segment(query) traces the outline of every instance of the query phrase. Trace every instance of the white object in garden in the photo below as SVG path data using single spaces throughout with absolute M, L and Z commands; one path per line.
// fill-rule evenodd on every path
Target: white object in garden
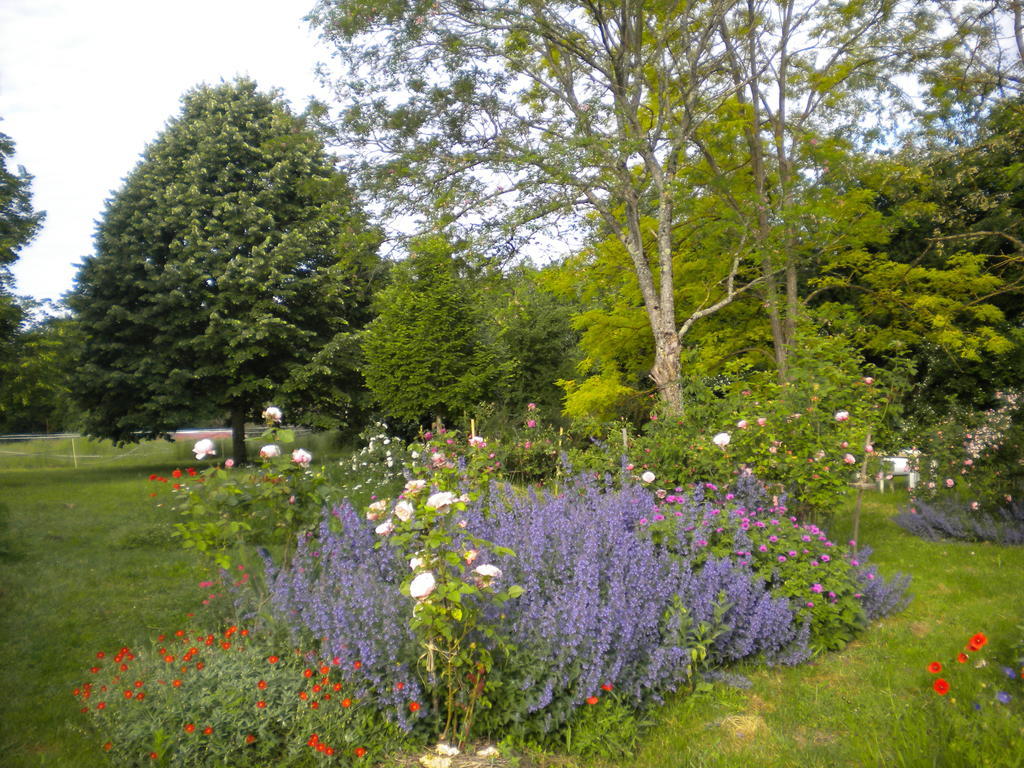
M 197 460 L 201 460 L 208 455 L 216 455 L 215 445 L 211 439 L 205 438 L 198 441 L 194 444 L 193 451 Z

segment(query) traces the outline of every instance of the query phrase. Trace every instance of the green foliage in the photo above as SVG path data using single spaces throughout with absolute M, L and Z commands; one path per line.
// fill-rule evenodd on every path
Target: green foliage
M 871 476 L 877 471 L 875 441 L 884 438 L 885 407 L 891 395 L 882 376 L 864 376 L 864 362 L 840 339 L 805 333 L 790 358 L 790 381 L 780 384 L 772 373 L 739 371 L 731 382 L 724 382 L 717 392 L 695 383 L 683 419 L 652 418 L 629 452 L 634 464 L 653 470 L 665 482 L 708 481 L 728 487 L 740 470 L 749 471 L 777 495 L 787 494 L 790 505 L 800 516 L 825 513 L 836 505 L 867 460 Z
M 451 419 L 469 412 L 475 404 L 489 398 L 506 381 L 512 367 L 487 334 L 484 311 L 468 271 L 469 266 L 456 247 L 440 235 L 418 239 L 412 245 L 409 259 L 394 269 L 392 283 L 377 296 L 378 315 L 361 336 L 364 359 L 362 371 L 373 397 L 388 417 L 412 426 L 437 418 Z
M 4 362 L 4 347 L 22 320 L 22 314 L 11 293 L 14 282 L 9 268 L 17 260 L 20 250 L 32 240 L 41 227 L 46 214 L 34 211 L 31 200 L 31 188 L 32 176 L 20 165 L 15 173 L 8 169 L 8 162 L 15 153 L 15 142 L 7 135 L 0 131 L 0 363 Z
M 100 745 L 117 764 L 189 766 L 274 766 L 362 765 L 408 743 L 408 737 L 385 718 L 372 697 L 356 697 L 359 673 L 292 648 L 289 642 L 233 625 L 222 632 L 209 633 L 191 627 L 160 636 L 145 651 L 123 646 L 117 651 L 99 652 L 86 682 L 72 690 Z
M 171 479 L 153 474 L 149 480 L 170 486 L 170 500 L 166 503 L 184 519 L 174 527 L 184 547 L 198 551 L 222 569 L 230 568 L 234 558 L 250 559 L 252 545 L 274 543 L 284 546 L 283 562 L 287 562 L 297 533 L 311 530 L 318 524 L 322 509 L 333 496 L 324 471 L 310 468 L 311 455 L 302 449 L 295 449 L 290 456 L 283 455 L 277 443 L 292 443 L 295 435 L 290 431 L 276 428 L 273 417 L 268 417 L 269 427 L 263 438 L 271 441 L 260 450 L 261 462 L 257 467 L 234 467 L 231 461 L 199 472 L 190 466 L 186 471 L 174 469 Z
M 910 467 L 919 473 L 919 481 L 913 496 L 931 504 L 940 501 L 951 501 L 953 508 L 966 509 L 979 514 L 991 513 L 1015 500 L 1019 501 L 1024 484 L 1024 468 L 1020 459 L 1024 445 L 1024 412 L 1021 393 L 1014 391 L 996 391 L 993 396 L 992 407 L 982 410 L 972 410 L 951 402 L 946 418 L 917 433 L 915 444 L 915 458 Z
M 1002 654 L 992 649 L 985 634 L 979 632 L 969 638 L 961 651 L 928 664 L 928 690 L 920 695 L 928 697 L 926 708 L 945 738 L 945 765 L 989 765 L 1001 768 L 1024 766 L 1024 756 L 1011 746 L 1020 740 L 1021 723 L 1024 718 L 1024 668 L 1008 649 L 1002 649 Z
M 73 324 L 66 318 L 50 317 L 18 331 L 9 349 L 11 355 L 5 363 L 0 363 L 0 432 L 22 433 L 33 432 L 48 433 L 66 431 L 77 425 L 77 415 L 74 410 L 68 378 L 75 341 Z
M 465 531 L 465 522 L 459 523 L 459 513 L 465 510 L 470 496 L 456 493 L 461 474 L 453 462 L 435 451 L 422 477 L 408 482 L 387 519 L 376 530 L 387 539 L 379 545 L 395 547 L 410 564 L 411 572 L 402 582 L 401 590 L 417 601 L 412 614 L 411 625 L 424 652 L 420 658 L 422 676 L 437 712 L 446 718 L 437 729 L 441 740 L 454 739 L 461 747 L 469 740 L 476 711 L 493 705 L 486 681 L 493 665 L 492 648 L 504 654 L 510 649 L 507 638 L 500 637 L 484 616 L 489 606 L 499 606 L 523 593 L 518 585 L 499 586 L 503 574 L 495 565 L 483 564 L 472 567 L 483 551 L 506 557 L 515 553 Z M 389 502 L 383 501 L 370 506 L 370 516 L 383 515 Z
M 334 425 L 345 422 L 355 380 L 344 337 L 366 318 L 367 287 L 376 264 L 375 237 L 321 139 L 273 93 L 260 93 L 252 81 L 242 80 L 213 87 L 199 87 L 184 96 L 182 111 L 149 146 L 143 158 L 107 206 L 97 232 L 96 253 L 84 260 L 68 303 L 77 317 L 81 335 L 73 389 L 85 412 L 85 431 L 121 442 L 159 436 L 180 425 L 232 411 L 237 423 L 252 414 L 252 405 L 286 394 L 297 415 L 324 409 Z

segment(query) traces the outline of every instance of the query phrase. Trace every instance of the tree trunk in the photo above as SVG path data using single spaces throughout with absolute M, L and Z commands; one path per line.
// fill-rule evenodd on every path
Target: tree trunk
M 245 442 L 245 409 L 243 405 L 239 404 L 232 405 L 231 418 L 232 440 L 232 457 L 236 466 L 240 466 L 247 462 L 247 454 Z
M 681 369 L 681 345 L 674 327 L 660 329 L 655 328 L 655 360 L 649 375 L 657 388 L 660 400 L 666 405 L 670 413 L 677 415 L 683 412 Z

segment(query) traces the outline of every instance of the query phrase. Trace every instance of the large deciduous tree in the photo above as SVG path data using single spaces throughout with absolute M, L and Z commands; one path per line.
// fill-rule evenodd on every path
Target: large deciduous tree
M 171 120 L 109 202 L 97 229 L 95 254 L 84 259 L 68 302 L 79 322 L 82 337 L 74 390 L 84 408 L 87 433 L 123 442 L 164 435 L 179 426 L 230 412 L 236 461 L 244 460 L 245 419 L 288 390 L 298 406 L 303 405 L 293 383 L 345 374 L 329 364 L 344 358 L 345 335 L 365 319 L 366 283 L 376 264 L 376 238 L 320 137 L 273 92 L 260 92 L 254 82 L 245 79 L 216 86 L 200 86 L 184 96 L 181 114 Z M 341 409 L 336 389 L 321 386 Z
M 848 129 L 895 66 L 922 20 L 915 0 L 607 0 L 554 0 L 550 2 L 473 0 L 321 0 L 311 17 L 338 49 L 347 70 L 337 83 L 345 108 L 338 128 L 341 138 L 367 155 L 362 177 L 389 201 L 395 213 L 419 213 L 427 226 L 459 225 L 519 232 L 569 214 L 619 241 L 634 274 L 654 353 L 649 375 L 665 403 L 681 406 L 681 342 L 694 325 L 760 285 L 782 374 L 799 312 L 799 258 L 836 239 L 828 225 L 816 237 L 814 216 L 835 201 L 819 200 L 815 212 L 798 204 L 797 196 L 822 158 L 809 149 L 824 131 Z M 701 274 L 696 289 L 680 292 L 675 280 L 678 253 L 694 250 L 698 230 L 709 221 L 714 228 L 733 228 L 733 235 Z M 696 194 L 718 197 L 717 206 L 696 210 L 687 201 Z

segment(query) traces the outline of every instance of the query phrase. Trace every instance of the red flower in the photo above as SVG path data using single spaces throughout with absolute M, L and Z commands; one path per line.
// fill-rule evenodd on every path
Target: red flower
M 152 760 L 157 760 L 159 757 L 158 753 L 154 752 L 151 752 L 149 756 Z
M 172 680 L 172 686 L 176 688 L 181 687 L 182 683 L 183 682 L 179 679 L 176 679 Z
M 124 698 L 129 699 L 131 699 L 134 693 L 130 690 L 125 690 L 124 693 Z
M 366 753 L 366 749 L 362 747 L 359 747 L 354 750 L 355 757 L 362 758 Z
M 418 702 L 414 701 L 409 703 L 409 709 L 411 712 L 415 712 L 419 710 L 421 706 Z
M 311 710 L 312 709 L 318 709 L 319 707 L 319 703 L 315 701 L 313 701 L 310 705 Z
M 102 650 L 96 654 L 96 658 L 101 659 L 105 658 L 105 654 Z
M 935 674 L 941 672 L 942 668 L 942 664 L 936 661 L 928 664 L 928 672 Z
M 184 728 L 185 732 L 192 734 L 195 730 L 195 725 L 191 723 L 184 725 Z
M 266 702 L 264 701 L 258 701 L 256 705 L 258 707 L 256 708 L 261 708 L 261 709 L 266 707 Z
M 601 684 L 601 689 L 605 691 L 610 692 L 614 689 L 612 684 L 603 684 L 602 686 Z
M 397 683 L 396 684 L 396 690 L 400 691 L 404 689 L 405 685 L 404 682 L 399 682 Z
M 305 678 L 311 678 L 314 674 L 312 669 L 306 669 L 303 674 Z
M 332 687 L 335 692 L 339 692 L 342 688 L 342 684 L 340 683 L 335 683 Z
M 329 673 L 330 669 L 328 665 L 324 665 L 320 667 L 320 673 L 325 675 Z
M 352 703 L 351 699 L 347 698 L 342 700 L 341 705 L 344 709 L 350 707 Z M 416 706 L 415 710 L 411 704 L 410 709 L 415 712 L 420 706 L 414 702 L 412 703 L 417 705 Z
M 196 667 L 197 670 L 202 670 L 205 666 L 204 662 L 197 662 Z
M 279 657 L 275 655 L 271 655 L 273 656 L 268 657 L 268 662 L 271 664 L 275 664 L 279 661 Z
M 586 703 L 589 705 L 594 705 L 598 703 L 599 699 L 595 696 L 592 696 L 586 699 Z
M 213 728 L 208 726 L 202 732 L 206 735 L 211 735 L 213 732 Z
M 145 698 L 145 693 L 141 692 L 140 692 L 136 694 L 135 699 L 141 701 Z
M 970 640 L 967 646 L 969 650 L 976 651 L 981 649 L 987 642 L 987 637 L 982 633 L 976 633 Z
M 106 751 L 110 751 L 111 750 L 113 746 L 112 742 L 108 741 L 103 745 L 103 749 Z
M 106 703 L 104 702 L 99 702 L 97 705 L 96 709 L 98 710 L 102 710 L 106 708 Z
M 360 669 L 362 665 L 361 661 L 356 660 L 353 664 L 353 669 L 358 670 Z
M 265 680 L 261 680 L 257 683 L 257 687 L 262 690 L 267 688 L 267 684 Z
M 326 747 L 324 751 L 325 755 L 331 756 L 335 753 L 332 747 Z
M 175 659 L 174 658 L 173 656 L 168 654 L 164 657 L 164 661 L 167 663 L 173 663 Z
M 175 469 L 171 474 L 174 479 L 180 479 L 182 476 L 182 471 L 179 469 Z
M 190 476 L 195 477 L 197 473 L 195 469 L 191 467 L 187 468 L 187 471 Z
M 305 700 L 307 700 L 309 695 L 306 691 L 300 691 L 298 695 L 300 699 Z
M 950 687 L 947 681 L 941 678 L 937 678 L 933 684 L 933 689 L 940 695 L 944 695 L 948 692 Z
M 253 734 L 249 734 L 246 738 L 246 742 L 247 744 L 251 744 L 255 742 L 256 738 Z
M 958 654 L 957 659 L 956 659 L 958 663 L 965 663 L 967 662 L 969 657 L 968 658 L 967 654 L 961 652 L 961 653 Z

